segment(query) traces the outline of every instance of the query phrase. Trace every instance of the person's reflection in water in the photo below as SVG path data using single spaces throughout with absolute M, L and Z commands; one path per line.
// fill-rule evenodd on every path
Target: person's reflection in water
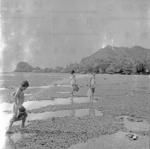
M 5 144 L 3 149 L 17 149 L 16 145 L 12 138 L 12 135 L 11 134 L 7 134 L 6 136 L 5 134 Z
M 74 108 L 71 112 L 71 117 L 74 117 L 75 116 L 75 112 Z
M 93 103 L 91 107 L 90 105 L 89 111 L 89 115 L 90 117 L 94 117 L 95 115 L 95 109 L 93 105 Z
M 74 117 L 75 116 L 75 112 L 76 112 L 73 106 L 70 114 L 71 117 Z

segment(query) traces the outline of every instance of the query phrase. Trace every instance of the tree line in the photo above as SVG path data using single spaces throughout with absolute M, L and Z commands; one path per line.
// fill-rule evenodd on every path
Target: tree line
M 54 68 L 46 68 L 34 67 L 29 64 L 26 62 L 19 62 L 16 66 L 15 72 L 34 72 L 51 73 L 51 72 L 58 73 L 68 73 L 72 71 L 70 70 L 74 70 L 78 73 L 87 74 L 85 73 L 94 72 L 99 73 L 116 74 L 116 73 L 123 74 L 149 74 L 150 72 L 150 59 L 141 60 L 134 60 L 129 58 L 125 58 L 123 59 L 94 59 L 92 62 L 87 60 L 86 61 L 82 61 L 79 63 L 72 63 L 64 67 L 60 67 L 58 66 Z

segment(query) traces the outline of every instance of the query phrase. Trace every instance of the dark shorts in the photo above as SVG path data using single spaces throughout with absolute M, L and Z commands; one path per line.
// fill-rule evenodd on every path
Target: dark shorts
M 25 112 L 20 112 L 18 116 L 17 117 L 18 120 L 21 120 L 26 118 L 27 117 L 27 113 Z
M 91 88 L 91 91 L 94 95 L 95 91 L 95 88 Z
M 19 113 L 16 117 L 15 114 L 12 119 L 12 121 L 17 121 L 26 119 L 27 115 L 27 114 L 26 110 L 22 111 L 19 111 Z
M 74 84 L 72 85 L 73 91 L 78 92 L 79 90 L 79 88 L 77 84 Z

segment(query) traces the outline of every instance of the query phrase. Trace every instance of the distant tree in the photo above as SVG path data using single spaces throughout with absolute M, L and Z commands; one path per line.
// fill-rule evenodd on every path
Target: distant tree
M 122 73 L 126 74 L 130 74 L 133 73 L 134 69 L 134 64 L 132 60 L 128 58 L 124 59 L 123 59 L 121 63 L 121 65 Z
M 105 73 L 107 68 L 111 65 L 112 61 L 108 59 L 105 60 L 101 59 L 96 59 L 94 64 L 93 65 L 94 70 L 98 70 L 97 71 L 101 70 L 102 73 Z
M 122 67 L 120 63 L 112 62 L 109 66 L 108 68 L 107 66 L 106 73 L 122 73 Z
M 147 58 L 145 59 L 143 64 L 144 64 L 145 73 L 148 74 L 150 73 L 150 58 Z
M 75 70 L 75 72 L 79 72 L 79 67 L 80 67 L 78 63 L 72 63 L 68 65 L 64 68 L 65 72 L 69 72 L 68 73 L 72 71 L 73 70 Z
M 51 68 L 46 68 L 45 67 L 44 72 L 49 73 L 53 71 L 53 69 Z
M 59 66 L 57 66 L 54 70 L 55 72 L 59 72 L 59 73 L 63 71 L 64 68 Z
M 32 72 L 33 68 L 33 67 L 26 62 L 19 62 L 17 65 L 15 70 L 13 71 L 18 72 Z
M 39 67 L 38 66 L 34 68 L 33 71 L 34 72 L 42 72 L 43 70 Z
M 136 69 L 138 74 L 141 74 L 146 72 L 145 69 L 146 71 L 145 65 L 142 63 L 137 63 L 136 65 Z

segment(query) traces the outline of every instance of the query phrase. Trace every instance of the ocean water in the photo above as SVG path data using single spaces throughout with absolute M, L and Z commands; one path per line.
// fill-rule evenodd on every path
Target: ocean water
M 117 96 L 121 97 L 132 96 L 136 95 L 141 96 L 145 95 L 148 99 L 150 92 L 150 76 L 148 75 L 116 75 L 102 74 L 98 74 L 100 75 L 96 75 L 96 91 L 95 95 L 107 98 L 105 97 L 112 97 L 116 98 Z M 10 96 L 23 80 L 28 80 L 30 84 L 30 87 L 25 91 L 25 95 L 28 96 L 34 95 L 49 88 L 54 84 L 69 79 L 70 75 L 69 74 L 61 73 L 0 73 L 0 97 L 1 101 L 7 100 L 7 98 L 11 98 Z M 78 79 L 81 76 L 82 80 L 80 78 L 79 85 L 85 84 L 83 85 L 87 84 L 87 75 L 82 75 L 78 75 Z M 65 83 L 67 84 L 57 85 L 60 87 L 68 88 L 69 84 L 69 82 Z M 58 90 L 58 93 L 62 94 L 62 95 L 70 92 L 69 90 L 61 91 Z M 86 97 L 86 93 L 84 93 L 85 95 Z
M 66 79 L 70 76 L 67 74 L 59 73 L 55 74 L 57 73 L 17 73 L 13 72 L 15 73 L 0 73 L 0 98 L 2 102 L 3 100 L 4 102 L 5 98 L 10 98 L 11 95 L 20 84 L 23 80 L 28 80 L 30 85 L 28 89 L 25 91 L 25 95 L 28 96 L 29 96 L 36 93 L 37 91 L 37 93 L 42 90 L 49 88 L 50 86 L 56 82 L 60 81 L 64 79 Z

